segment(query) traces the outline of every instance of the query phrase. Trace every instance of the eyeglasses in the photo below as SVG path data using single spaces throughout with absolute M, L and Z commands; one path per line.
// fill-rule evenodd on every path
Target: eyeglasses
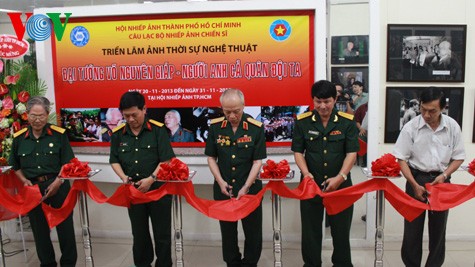
M 39 115 L 35 114 L 28 114 L 28 118 L 29 118 L 34 121 L 35 120 L 39 119 L 40 120 L 45 120 L 43 119 L 47 118 L 47 114 L 43 114 Z

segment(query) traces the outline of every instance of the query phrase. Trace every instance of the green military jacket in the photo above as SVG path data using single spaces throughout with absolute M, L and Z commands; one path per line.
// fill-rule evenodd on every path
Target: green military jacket
M 338 111 L 334 109 L 326 128 L 323 128 L 319 114 L 316 110 L 299 115 L 297 119 L 294 131 L 291 149 L 295 152 L 301 153 L 305 155 L 305 159 L 309 170 L 315 178 L 317 183 L 321 184 L 323 180 L 338 175 L 340 171 L 347 153 L 359 151 L 358 134 L 358 130 L 352 115 Z M 346 186 L 351 184 L 350 177 L 348 173 L 348 181 L 341 186 Z
M 205 154 L 208 156 L 217 158 L 217 162 L 222 177 L 227 183 L 233 187 L 232 192 L 235 197 L 239 191 L 246 182 L 254 160 L 260 160 L 267 157 L 264 130 L 261 122 L 255 120 L 247 114 L 243 114 L 240 125 L 234 134 L 231 124 L 223 117 L 214 119 L 211 123 L 206 143 Z M 221 193 L 219 186 L 215 180 L 214 187 L 214 198 L 219 200 L 229 198 Z M 249 190 L 249 194 L 256 194 L 262 187 L 262 181 L 256 180 Z
M 132 178 L 134 182 L 138 181 L 143 178 L 149 177 L 156 168 L 160 162 L 164 162 L 176 156 L 175 155 L 170 143 L 168 134 L 162 123 L 146 118 L 141 131 L 136 137 L 132 132 L 128 124 L 123 124 L 115 128 L 111 137 L 110 156 L 109 163 L 120 163 L 125 174 Z
M 9 163 L 15 171 L 21 169 L 25 177 L 29 179 L 39 176 L 49 174 L 58 174 L 62 166 L 70 161 L 74 156 L 73 152 L 64 129 L 54 125 L 46 124 L 40 137 L 37 139 L 33 136 L 31 125 L 15 133 L 11 153 L 9 159 Z

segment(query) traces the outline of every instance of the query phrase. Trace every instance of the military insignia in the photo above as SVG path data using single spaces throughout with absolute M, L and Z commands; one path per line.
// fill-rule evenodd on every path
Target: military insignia
M 51 129 L 48 128 L 47 130 L 47 134 L 51 136 L 53 134 L 51 130 Z
M 337 130 L 333 130 L 335 131 L 331 131 L 330 134 L 331 135 L 341 135 L 342 134 L 341 131 Z
M 225 121 L 222 121 L 221 128 L 225 128 L 227 125 L 227 120 L 223 120 Z
M 66 131 L 66 129 L 59 127 L 55 125 L 50 125 L 50 128 L 53 130 L 62 134 Z
M 248 130 L 248 123 L 247 122 L 243 122 L 243 128 L 244 130 Z
M 222 121 L 226 118 L 224 116 L 222 117 L 216 118 L 211 120 L 210 123 L 210 124 L 214 124 Z
M 336 115 L 335 114 L 334 122 L 337 122 L 338 120 L 338 116 Z
M 245 143 L 252 142 L 252 137 L 250 136 L 244 135 L 244 136 L 237 139 L 237 143 Z
M 315 114 L 312 116 L 312 121 L 316 122 L 317 120 Z
M 29 128 L 24 128 L 20 130 L 15 133 L 14 134 L 14 138 L 15 138 L 26 132 L 28 129 Z
M 129 145 L 125 142 L 122 142 L 118 145 L 122 147 L 123 146 L 127 146 Z
M 159 127 L 163 127 L 164 124 L 155 120 L 151 119 L 149 119 L 149 122 Z
M 53 143 L 49 143 L 49 147 L 53 147 L 55 145 Z
M 247 120 L 248 122 L 258 127 L 261 127 L 263 123 L 252 118 L 248 117 Z
M 108 130 L 107 128 L 102 128 L 100 132 L 102 134 L 106 133 Z
M 354 119 L 354 115 L 347 113 L 339 111 L 338 114 L 340 116 L 345 118 L 349 120 L 353 120 Z
M 310 134 L 317 135 L 317 137 L 320 133 L 318 131 L 314 131 L 310 130 L 307 132 Z
M 230 140 L 226 140 L 225 142 L 226 146 L 229 146 L 230 144 Z
M 297 120 L 300 120 L 308 117 L 312 115 L 312 112 L 310 111 L 308 112 L 306 112 L 301 114 L 297 116 Z
M 124 123 L 118 126 L 112 130 L 113 132 L 114 133 L 123 128 L 123 126 L 124 128 L 126 124 Z

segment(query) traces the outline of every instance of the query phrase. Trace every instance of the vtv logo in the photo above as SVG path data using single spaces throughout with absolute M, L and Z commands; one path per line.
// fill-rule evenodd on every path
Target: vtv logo
M 24 23 L 22 22 L 21 17 L 22 13 L 10 12 L 8 15 L 14 28 L 18 40 L 22 40 L 25 32 L 25 30 L 32 39 L 36 41 L 43 41 L 49 38 L 51 34 L 51 28 L 53 27 L 57 40 L 61 41 L 68 22 L 69 18 L 72 13 L 65 13 L 65 19 L 64 26 L 61 22 L 60 17 L 61 13 L 46 13 L 48 16 L 41 14 L 37 14 L 32 16 L 33 13 L 26 13 L 26 22 Z

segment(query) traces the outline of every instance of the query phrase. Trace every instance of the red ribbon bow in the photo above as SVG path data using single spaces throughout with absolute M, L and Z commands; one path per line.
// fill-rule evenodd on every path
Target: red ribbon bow
M 170 162 L 171 163 L 164 163 L 160 164 L 160 169 L 157 175 L 158 180 L 172 181 L 176 180 L 180 181 L 184 181 L 188 179 L 189 177 L 189 169 L 187 165 L 178 159 L 177 158 L 173 158 Z
M 64 165 L 61 173 L 60 176 L 65 178 L 70 177 L 87 177 L 91 169 L 88 165 L 88 162 L 80 162 L 77 158 L 73 158 L 70 162 Z
M 468 172 L 473 175 L 475 176 L 475 159 L 473 160 L 472 160 L 470 164 L 468 166 Z
M 372 162 L 372 168 L 371 166 L 372 176 L 380 176 L 395 177 L 400 175 L 400 171 L 401 171 L 399 164 L 398 164 L 394 155 L 387 153 L 389 154 L 385 154 L 381 157 Z
M 266 161 L 266 165 L 263 166 L 263 170 L 260 175 L 261 178 L 279 178 L 284 179 L 290 171 L 290 167 L 286 159 L 282 160 L 277 164 L 272 160 L 271 161 L 270 159 Z

